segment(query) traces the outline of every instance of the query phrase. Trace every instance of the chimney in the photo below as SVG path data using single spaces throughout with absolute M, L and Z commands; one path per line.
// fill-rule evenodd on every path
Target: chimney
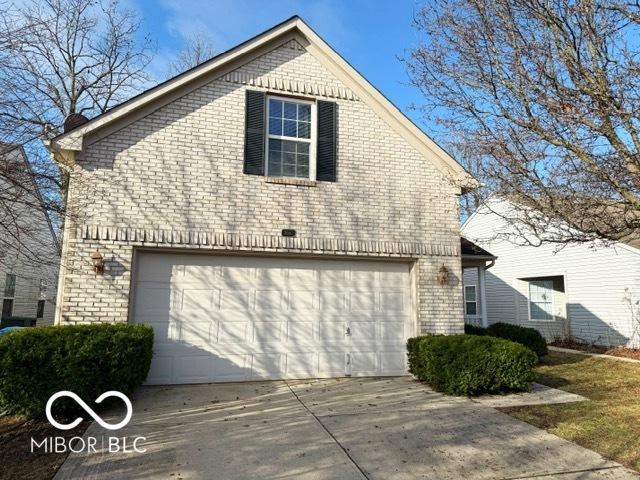
M 90 121 L 83 115 L 79 113 L 72 113 L 66 117 L 64 122 L 63 129 L 64 133 L 74 129 Z

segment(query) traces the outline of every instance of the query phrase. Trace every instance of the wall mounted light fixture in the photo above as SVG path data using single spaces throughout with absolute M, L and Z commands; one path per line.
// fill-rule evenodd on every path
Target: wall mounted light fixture
M 448 284 L 449 282 L 449 271 L 445 265 L 442 265 L 438 271 L 437 276 L 437 281 L 439 285 L 444 286 Z
M 104 271 L 104 259 L 102 255 L 99 251 L 100 250 L 97 250 L 91 254 L 91 259 L 93 267 L 94 272 L 97 274 L 102 274 Z

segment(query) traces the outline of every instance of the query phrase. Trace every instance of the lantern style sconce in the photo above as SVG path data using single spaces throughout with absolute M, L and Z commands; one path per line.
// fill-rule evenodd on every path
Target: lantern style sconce
M 102 255 L 99 251 L 100 250 L 97 250 L 91 254 L 91 259 L 93 267 L 94 272 L 97 274 L 102 274 L 104 271 L 104 259 Z
M 449 271 L 445 265 L 442 265 L 438 271 L 437 274 L 437 281 L 439 285 L 444 286 L 448 284 L 449 282 Z

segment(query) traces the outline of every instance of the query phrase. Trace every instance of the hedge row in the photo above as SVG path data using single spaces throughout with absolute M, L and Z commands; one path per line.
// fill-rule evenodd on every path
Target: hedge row
M 472 325 L 465 325 L 465 333 L 475 335 L 487 335 L 510 340 L 514 342 L 519 343 L 531 349 L 540 357 L 542 357 L 548 354 L 548 349 L 546 340 L 539 331 L 533 328 L 526 327 L 505 323 L 499 322 L 490 325 L 488 328 L 477 327 Z
M 47 401 L 52 394 L 62 390 L 68 390 L 74 392 L 90 405 L 105 391 L 116 390 L 127 394 L 143 383 L 147 376 L 151 363 L 153 340 L 153 330 L 148 326 L 133 324 L 101 324 L 95 325 L 56 326 L 34 327 L 10 333 L 0 338 L 0 411 L 33 415 L 42 415 Z M 63 414 L 73 413 L 79 408 L 73 400 L 63 397 L 55 402 L 55 412 Z
M 428 383 L 434 390 L 453 395 L 474 395 L 512 391 L 526 390 L 534 379 L 533 369 L 537 362 L 536 354 L 522 345 L 506 340 L 488 336 L 466 335 L 453 335 L 449 336 L 426 336 L 410 338 L 407 343 L 409 371 L 421 381 Z

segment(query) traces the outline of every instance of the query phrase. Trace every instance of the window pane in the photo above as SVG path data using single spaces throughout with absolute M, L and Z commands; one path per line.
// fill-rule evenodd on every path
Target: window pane
M 283 176 L 294 177 L 296 176 L 295 168 L 295 164 L 285 164 L 287 163 L 283 164 Z
M 14 297 L 15 295 L 16 275 L 14 274 L 6 274 L 5 281 L 4 297 Z
M 284 111 L 283 115 L 285 119 L 289 119 L 296 120 L 297 118 L 297 104 L 295 103 L 285 102 L 284 105 Z
M 311 120 L 311 106 L 308 104 L 298 104 L 298 120 L 304 122 L 310 122 Z
M 547 312 L 545 308 L 545 304 L 538 304 L 531 302 L 531 318 L 537 320 L 552 320 L 552 317 L 549 312 Z
M 475 302 L 476 300 L 476 290 L 475 286 L 466 286 L 465 289 L 465 298 L 467 301 L 471 301 Z
M 37 304 L 36 318 L 43 318 L 44 316 L 45 300 L 39 300 Z
M 2 311 L 2 318 L 7 318 L 12 316 L 13 310 L 13 299 L 5 299 L 3 300 Z
M 270 139 L 269 144 L 268 167 L 268 175 L 273 176 L 285 176 L 309 179 L 309 144 L 305 142 L 299 142 L 274 139 Z
M 269 102 L 269 116 L 272 117 L 277 118 L 281 118 L 282 116 L 282 101 L 274 99 L 270 99 Z
M 298 123 L 298 138 L 310 138 L 310 124 L 301 122 L 302 123 Z
M 283 125 L 283 131 L 282 135 L 292 137 L 296 137 L 296 122 L 293 120 L 284 120 Z
M 269 134 L 281 136 L 282 134 L 282 120 L 278 118 L 270 117 L 269 120 Z
M 477 304 L 474 302 L 466 302 L 466 314 L 469 315 L 476 315 L 477 313 Z

